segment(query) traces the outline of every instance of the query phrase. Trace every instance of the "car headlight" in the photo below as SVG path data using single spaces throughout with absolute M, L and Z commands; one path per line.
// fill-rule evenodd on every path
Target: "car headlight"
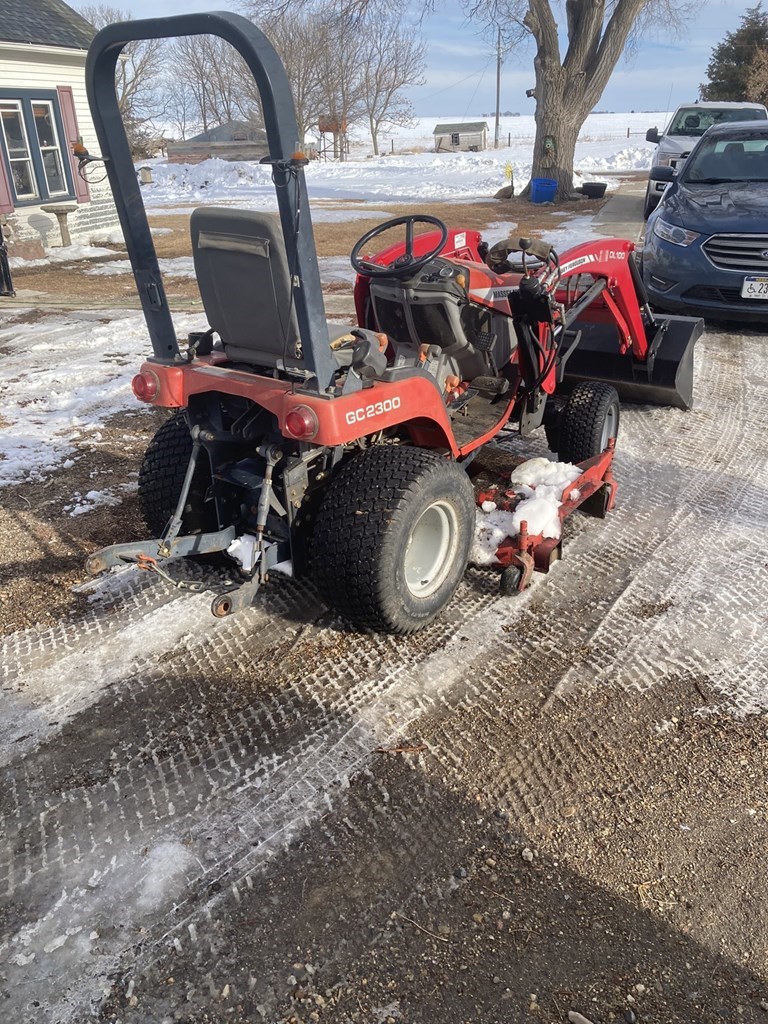
M 684 247 L 688 246 L 701 236 L 699 233 L 682 228 L 682 227 L 670 224 L 659 217 L 654 224 L 653 232 L 656 236 L 670 243 Z

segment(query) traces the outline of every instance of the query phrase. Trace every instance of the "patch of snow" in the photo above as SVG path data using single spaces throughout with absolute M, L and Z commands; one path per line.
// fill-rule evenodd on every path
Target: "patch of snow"
M 143 875 L 140 881 L 137 896 L 137 903 L 140 910 L 145 912 L 154 911 L 171 900 L 180 896 L 186 882 L 187 873 L 194 859 L 188 848 L 176 841 L 164 841 L 152 848 L 147 855 Z
M 21 257 L 10 257 L 10 264 L 12 268 L 20 269 L 47 265 L 51 263 L 72 262 L 114 255 L 114 250 L 86 244 L 75 244 L 65 247 L 47 248 L 45 258 L 28 260 Z
M 124 245 L 124 237 L 121 229 L 117 229 L 110 232 L 100 233 L 91 237 L 91 244 L 96 245 L 100 244 L 103 245 L 107 244 L 116 245 Z M 152 229 L 153 233 L 155 229 Z
M 227 553 L 238 561 L 245 571 L 251 572 L 261 553 L 257 550 L 259 542 L 255 536 L 248 534 L 243 534 L 234 540 L 227 549 Z
M 318 265 L 322 284 L 339 283 L 351 286 L 355 283 L 356 273 L 352 268 L 348 257 L 318 257 Z
M 496 551 L 505 538 L 517 536 L 520 532 L 521 523 L 526 521 L 528 534 L 542 534 L 545 538 L 558 539 L 561 535 L 561 523 L 558 511 L 562 503 L 562 495 L 566 488 L 581 475 L 579 468 L 570 463 L 554 462 L 544 457 L 538 457 L 524 462 L 513 471 L 510 481 L 515 492 L 523 497 L 512 513 L 498 508 L 494 502 L 486 501 L 476 511 L 475 536 L 469 562 L 478 565 L 490 565 L 496 563 Z
M 162 258 L 157 261 L 162 274 L 169 277 L 195 278 L 193 257 L 189 256 L 173 258 Z M 95 265 L 84 272 L 87 276 L 113 276 L 132 273 L 131 260 L 119 259 Z
M 0 435 L 0 487 L 15 483 L 43 481 L 49 472 L 74 458 L 76 445 L 94 446 L 104 419 L 121 410 L 150 411 L 135 400 L 129 384 L 140 363 L 152 353 L 143 315 L 104 311 L 48 315 L 31 324 L 15 323 L 0 327 L 0 340 L 4 353 L 0 368 L 0 388 L 3 393 L 3 429 Z M 205 317 L 200 314 L 174 315 L 178 337 L 185 337 L 190 331 L 206 329 Z
M 530 459 L 516 467 L 510 476 L 510 482 L 514 485 L 519 484 L 535 488 L 541 485 L 555 486 L 562 493 L 568 483 L 575 481 L 581 474 L 579 468 L 571 463 L 565 463 L 552 461 L 544 457 L 539 457 Z
M 137 491 L 138 485 L 135 481 L 117 486 L 117 493 L 114 489 L 92 490 L 82 496 L 77 491 L 73 496 L 75 504 L 64 506 L 64 511 L 68 513 L 70 517 L 75 517 L 91 511 L 98 507 L 114 507 L 121 504 L 125 495 Z
M 475 535 L 469 558 L 470 563 L 480 566 L 493 565 L 496 561 L 496 551 L 503 540 L 516 534 L 514 526 L 514 514 L 506 511 L 497 509 L 487 512 L 477 509 L 476 514 Z

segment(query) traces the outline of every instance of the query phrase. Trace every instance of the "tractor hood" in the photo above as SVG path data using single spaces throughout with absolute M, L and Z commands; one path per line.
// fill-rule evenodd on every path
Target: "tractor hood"
M 666 221 L 702 233 L 768 233 L 768 182 L 737 182 L 722 184 L 696 184 L 689 186 L 680 182 L 670 187 L 664 197 L 660 215 Z

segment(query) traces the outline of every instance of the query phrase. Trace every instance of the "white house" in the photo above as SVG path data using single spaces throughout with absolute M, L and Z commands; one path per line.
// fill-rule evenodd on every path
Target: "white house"
M 437 123 L 433 131 L 436 152 L 447 151 L 477 151 L 486 149 L 488 142 L 488 126 L 486 122 Z
M 62 244 L 58 218 L 42 208 L 55 205 L 75 207 L 66 220 L 73 241 L 86 242 L 93 236 L 117 229 L 118 221 L 108 182 L 95 183 L 95 179 L 105 177 L 99 165 L 90 165 L 87 183 L 78 172 L 78 164 L 71 152 L 71 144 L 81 137 L 89 152 L 99 152 L 86 97 L 84 72 L 87 49 L 95 33 L 93 27 L 61 0 L 0 0 L 0 213 L 5 216 L 10 254 L 32 257 L 42 255 L 42 246 Z

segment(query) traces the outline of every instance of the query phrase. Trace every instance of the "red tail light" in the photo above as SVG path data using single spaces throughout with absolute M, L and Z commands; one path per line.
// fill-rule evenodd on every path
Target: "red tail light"
M 286 416 L 284 425 L 286 433 L 293 438 L 301 440 L 310 440 L 317 434 L 319 427 L 319 422 L 315 413 L 311 408 L 304 405 L 299 405 L 290 410 Z
M 144 369 L 133 378 L 131 386 L 135 396 L 141 401 L 146 402 L 152 402 L 157 398 L 160 388 L 160 384 L 159 379 L 155 373 L 150 370 Z

